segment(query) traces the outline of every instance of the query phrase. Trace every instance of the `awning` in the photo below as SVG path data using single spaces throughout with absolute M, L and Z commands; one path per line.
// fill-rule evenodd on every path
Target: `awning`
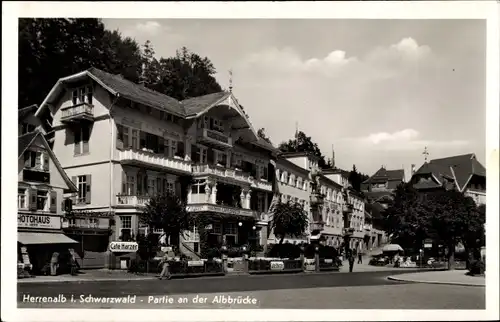
M 45 244 L 77 244 L 78 242 L 68 237 L 61 233 L 52 233 L 30 232 L 18 232 L 18 241 L 22 244 L 26 245 Z

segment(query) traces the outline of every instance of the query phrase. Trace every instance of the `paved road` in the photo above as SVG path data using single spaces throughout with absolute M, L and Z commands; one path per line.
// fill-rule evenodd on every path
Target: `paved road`
M 145 308 L 153 309 L 172 308 L 240 308 L 244 309 L 267 308 L 282 308 L 299 309 L 304 308 L 327 309 L 485 309 L 485 288 L 442 285 L 432 285 L 390 281 L 385 278 L 397 272 L 355 272 L 343 274 L 336 273 L 281 275 L 243 276 L 233 276 L 162 281 L 154 280 L 69 283 L 36 283 L 18 284 L 18 307 L 23 308 L 124 308 L 138 309 Z M 90 295 L 94 297 L 122 297 L 131 296 L 136 303 L 80 303 L 80 296 L 88 300 Z M 55 296 L 63 294 L 67 300 L 65 303 L 35 303 L 23 302 L 23 296 Z M 246 299 L 246 303 L 228 303 L 230 297 L 233 301 L 239 297 Z M 73 294 L 74 302 L 70 301 Z

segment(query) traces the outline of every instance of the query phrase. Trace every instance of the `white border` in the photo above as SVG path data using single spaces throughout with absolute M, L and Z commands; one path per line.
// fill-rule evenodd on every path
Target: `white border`
M 106 18 L 304 18 L 432 19 L 487 19 L 487 130 L 486 141 L 488 181 L 487 216 L 487 263 L 488 271 L 486 291 L 487 295 L 486 304 L 487 310 L 474 311 L 430 310 L 167 310 L 149 310 L 146 316 L 143 310 L 62 310 L 21 310 L 16 308 L 16 291 L 15 254 L 14 247 L 2 247 L 2 271 L 1 278 L 2 318 L 7 321 L 64 321 L 84 318 L 90 321 L 106 320 L 135 321 L 146 319 L 153 321 L 171 320 L 180 321 L 221 321 L 225 320 L 240 321 L 248 320 L 283 321 L 351 320 L 356 321 L 380 319 L 389 320 L 492 320 L 498 318 L 498 268 L 499 264 L 498 251 L 498 233 L 499 155 L 498 151 L 499 133 L 499 44 L 498 5 L 493 1 L 405 2 L 351 2 L 347 3 L 309 2 L 281 3 L 248 2 L 232 3 L 210 2 L 190 3 L 112 2 L 81 2 L 77 3 L 63 2 L 2 2 L 2 140 L 2 231 L 1 236 L 3 246 L 12 245 L 16 237 L 16 196 L 14 187 L 17 183 L 14 169 L 17 163 L 12 152 L 17 128 L 12 120 L 17 118 L 17 59 L 17 17 L 90 17 L 104 13 Z M 469 108 L 482 108 L 480 105 Z

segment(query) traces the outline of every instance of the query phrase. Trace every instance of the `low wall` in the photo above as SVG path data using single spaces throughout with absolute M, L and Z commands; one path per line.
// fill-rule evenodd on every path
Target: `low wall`
M 248 261 L 248 272 L 251 274 L 262 274 L 287 273 L 302 272 L 304 268 L 300 259 L 290 259 L 268 258 L 250 258 Z

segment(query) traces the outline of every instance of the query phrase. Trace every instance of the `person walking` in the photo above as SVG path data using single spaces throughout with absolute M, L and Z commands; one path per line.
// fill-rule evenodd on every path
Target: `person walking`
M 356 263 L 361 264 L 362 264 L 362 259 L 363 253 L 360 251 L 358 254 L 358 262 Z
M 70 256 L 70 261 L 71 275 L 77 275 L 77 273 L 79 266 L 78 262 L 77 262 L 75 254 L 73 249 L 71 249 L 69 250 Z
M 59 262 L 59 254 L 58 252 L 54 252 L 52 255 L 50 265 L 50 272 L 52 276 L 56 276 L 57 274 L 57 270 L 59 265 L 58 260 Z
M 353 251 L 351 250 L 350 250 L 348 255 L 346 256 L 348 256 L 349 268 L 349 272 L 352 272 L 353 270 L 353 268 L 355 260 L 355 256 Z
M 169 269 L 169 261 L 173 259 L 174 259 L 174 254 L 172 250 L 168 251 L 167 251 L 160 262 L 160 266 L 162 267 L 162 270 L 160 274 L 159 279 L 161 280 L 165 277 L 168 281 L 171 277 L 171 275 Z

